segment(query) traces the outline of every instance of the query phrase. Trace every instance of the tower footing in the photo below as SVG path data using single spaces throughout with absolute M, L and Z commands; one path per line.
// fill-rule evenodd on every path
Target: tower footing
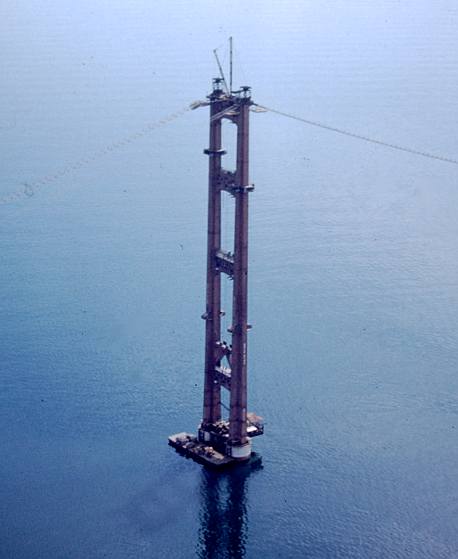
M 247 459 L 242 460 L 229 456 L 223 454 L 205 442 L 200 442 L 194 434 L 183 432 L 172 435 L 168 438 L 169 445 L 173 447 L 181 454 L 195 461 L 208 467 L 218 469 L 237 465 L 241 465 L 258 461 L 261 457 L 252 451 Z

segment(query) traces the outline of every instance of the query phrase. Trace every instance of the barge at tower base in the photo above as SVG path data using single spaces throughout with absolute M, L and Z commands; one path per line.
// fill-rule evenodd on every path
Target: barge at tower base
M 213 468 L 220 468 L 241 463 L 259 461 L 260 456 L 253 452 L 251 448 L 251 438 L 263 434 L 263 428 L 262 419 L 252 414 L 248 414 L 248 420 L 251 424 L 247 429 L 250 453 L 247 457 L 245 454 L 240 457 L 228 454 L 227 441 L 229 434 L 229 422 L 222 421 L 215 425 L 215 432 L 213 438 L 209 441 L 199 440 L 199 436 L 185 432 L 175 434 L 170 436 L 168 440 L 170 445 L 176 449 L 179 453 L 200 463 Z M 199 435 L 202 435 L 202 430 L 199 428 Z M 207 433 L 203 433 L 203 439 Z
M 198 103 L 197 106 L 210 105 L 209 148 L 203 151 L 209 158 L 206 305 L 206 309 L 202 317 L 205 322 L 205 354 L 203 416 L 196 435 L 184 432 L 171 435 L 168 441 L 178 452 L 210 467 L 220 467 L 241 463 L 248 463 L 256 456 L 252 451 L 251 439 L 264 433 L 263 418 L 247 411 L 247 353 L 248 331 L 251 327 L 248 323 L 248 199 L 255 186 L 249 183 L 249 122 L 250 108 L 253 104 L 249 87 L 245 86 L 236 91 L 229 88 L 222 73 L 222 77 L 213 80 L 213 90 L 206 102 Z M 221 214 L 222 196 L 230 196 L 235 200 L 234 241 L 232 251 L 221 246 L 222 218 Z M 222 338 L 221 317 L 225 314 L 221 307 L 221 274 L 227 275 L 232 281 L 232 324 L 228 330 L 231 340 L 230 344 Z M 236 170 L 225 170 L 222 165 L 222 158 L 226 152 L 222 146 L 222 123 L 227 120 L 236 126 Z M 222 418 L 221 390 L 229 391 L 229 418 Z

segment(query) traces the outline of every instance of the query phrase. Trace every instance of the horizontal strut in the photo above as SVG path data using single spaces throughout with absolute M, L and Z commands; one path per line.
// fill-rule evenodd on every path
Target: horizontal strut
M 203 152 L 205 154 L 211 156 L 225 155 L 227 153 L 226 150 L 222 149 L 210 150 L 212 149 L 204 149 Z
M 219 250 L 216 255 L 215 259 L 215 263 L 217 270 L 226 274 L 232 278 L 234 274 L 234 257 L 232 253 Z
M 227 367 L 221 366 L 215 366 L 215 380 L 223 387 L 230 391 L 231 389 L 231 369 Z

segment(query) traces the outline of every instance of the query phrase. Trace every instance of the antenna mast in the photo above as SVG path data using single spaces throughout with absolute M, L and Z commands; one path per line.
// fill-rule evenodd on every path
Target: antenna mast
M 229 39 L 230 51 L 230 92 L 232 95 L 233 87 L 233 40 L 232 35 Z

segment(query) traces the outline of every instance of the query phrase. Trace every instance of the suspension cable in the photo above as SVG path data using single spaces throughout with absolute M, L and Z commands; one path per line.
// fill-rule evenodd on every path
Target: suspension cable
M 140 139 L 157 128 L 165 125 L 183 115 L 192 109 L 195 104 L 191 104 L 159 120 L 145 124 L 143 127 L 127 136 L 109 144 L 102 148 L 68 165 L 60 170 L 37 179 L 32 182 L 22 182 L 22 187 L 0 198 L 0 206 L 25 198 L 31 197 L 42 187 L 57 181 L 63 177 L 72 173 L 100 158 L 106 155 L 124 147 L 129 144 Z
M 424 157 L 458 165 L 458 160 L 417 150 L 412 148 L 390 143 L 342 129 L 331 126 L 320 122 L 314 121 L 289 113 L 254 103 L 254 105 L 266 111 L 270 112 L 313 126 L 361 140 L 393 149 Z
M 141 138 L 156 128 L 168 123 L 196 107 L 196 102 L 160 120 L 147 124 L 137 132 L 123 138 L 69 165 L 57 172 L 49 174 L 31 183 L 23 182 L 22 187 L 0 198 L 0 206 L 25 198 L 33 196 L 38 189 L 58 180 L 64 176 L 70 174 L 87 165 L 99 158 Z M 381 146 L 427 158 L 458 165 L 458 160 L 403 146 L 394 144 L 322 123 L 301 117 L 297 115 L 255 103 L 253 105 L 264 111 L 271 112 L 303 123 L 312 126 Z M 212 120 L 221 118 L 236 108 L 232 105 L 219 113 L 213 116 Z

